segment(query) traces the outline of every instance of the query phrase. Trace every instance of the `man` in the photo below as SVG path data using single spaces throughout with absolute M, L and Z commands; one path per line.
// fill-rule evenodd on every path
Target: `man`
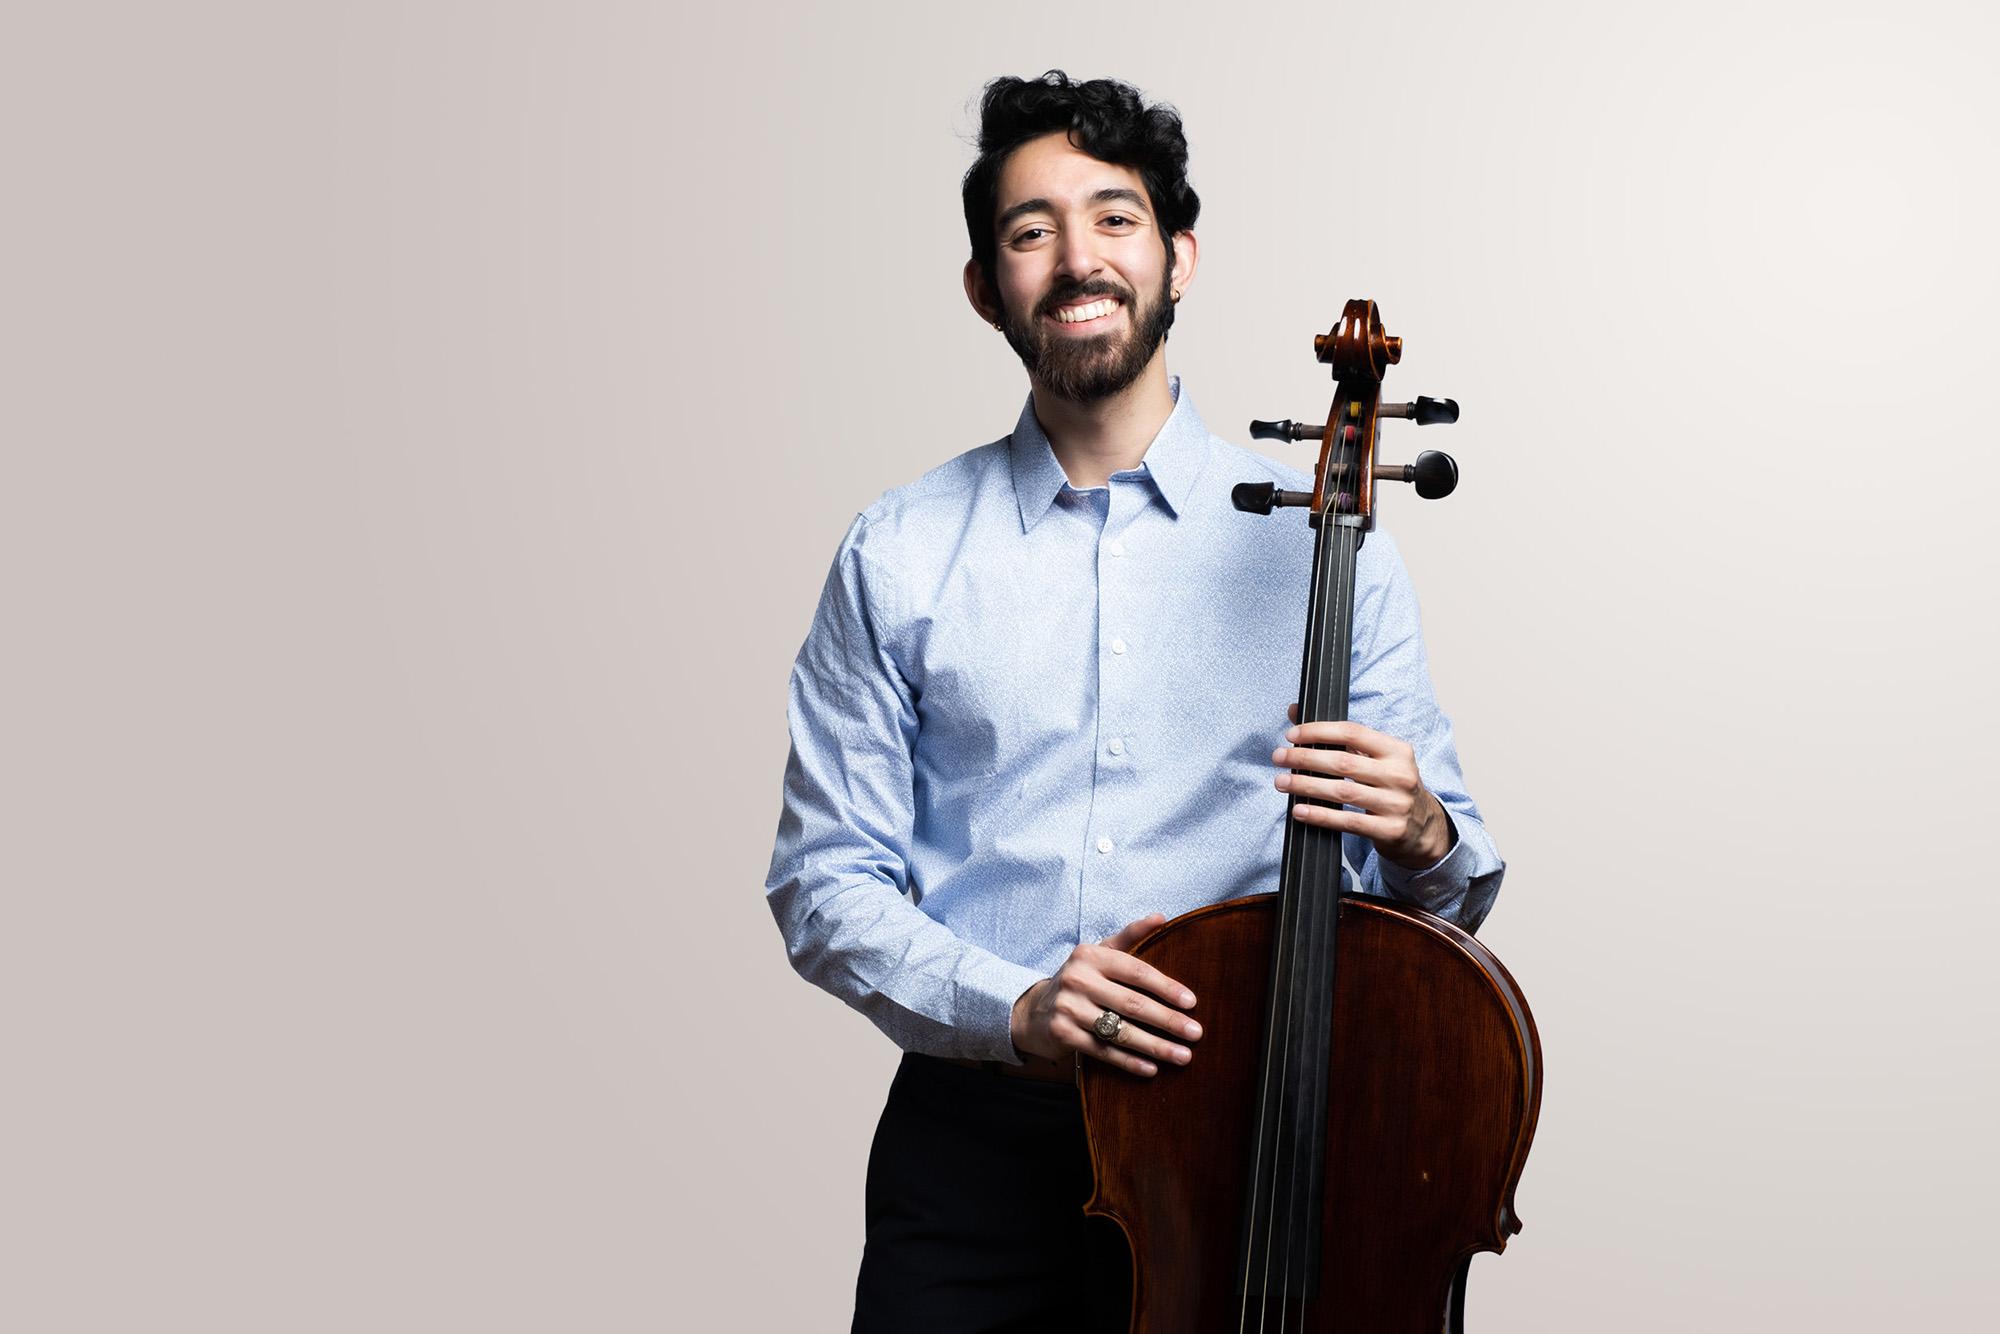
M 1360 556 L 1350 722 L 1281 726 L 1302 658 L 1312 538 L 1302 510 L 1257 517 L 1232 508 L 1230 488 L 1247 479 L 1310 490 L 1311 477 L 1210 435 L 1163 358 L 1167 333 L 1197 271 L 1196 199 L 1179 115 L 1113 80 L 1074 83 L 1057 70 L 1037 80 L 996 79 L 984 91 L 979 155 L 961 183 L 972 254 L 962 276 L 969 301 L 1022 359 L 1031 391 L 1013 431 L 881 496 L 847 530 L 790 680 L 791 751 L 767 895 L 799 973 L 856 1007 L 906 1050 L 871 1149 L 855 1330 L 1126 1329 L 1130 1265 L 1118 1230 L 1080 1214 L 1092 1184 L 1073 1079 L 1077 1059 L 1101 1060 L 1144 1077 L 1199 1058 L 1199 998 L 1127 952 L 1155 925 L 1198 906 L 1277 888 L 1287 791 L 1303 798 L 1295 817 L 1340 830 L 1354 888 L 1411 901 L 1474 928 L 1490 908 L 1504 868 L 1462 783 L 1449 722 L 1435 705 L 1408 577 L 1386 532 L 1372 533 Z M 1132 1020 L 1109 1042 L 1095 1028 L 1106 1012 Z

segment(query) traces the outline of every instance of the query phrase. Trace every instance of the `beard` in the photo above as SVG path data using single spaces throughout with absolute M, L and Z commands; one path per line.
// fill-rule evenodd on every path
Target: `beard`
M 1131 385 L 1150 362 L 1173 323 L 1175 306 L 1171 298 L 1172 271 L 1167 269 L 1151 302 L 1136 306 L 1130 294 L 1104 283 L 1085 284 L 1051 294 L 1038 310 L 1022 318 L 1002 304 L 1003 333 L 1031 376 L 1056 397 L 1080 403 L 1095 401 L 1118 394 Z M 1113 330 L 1083 338 L 1067 335 L 1049 327 L 1045 315 L 1061 305 L 1092 296 L 1110 296 L 1120 301 L 1128 323 L 1122 339 Z

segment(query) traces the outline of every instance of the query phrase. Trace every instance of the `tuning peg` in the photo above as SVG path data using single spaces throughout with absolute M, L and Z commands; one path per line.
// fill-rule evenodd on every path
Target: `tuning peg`
M 1424 499 L 1438 499 L 1449 495 L 1456 487 L 1459 475 L 1456 463 L 1449 455 L 1439 451 L 1422 451 L 1412 465 L 1378 465 L 1374 474 L 1377 480 L 1388 480 L 1414 483 L 1417 494 Z
M 1266 482 L 1257 483 L 1247 482 L 1236 485 L 1232 491 L 1232 502 L 1238 510 L 1268 515 L 1276 508 L 1287 506 L 1311 506 L 1313 497 L 1311 492 L 1279 490 L 1274 483 Z
M 1249 425 L 1253 438 L 1262 438 L 1295 441 L 1320 438 L 1323 434 L 1325 425 L 1301 423 L 1288 419 L 1280 421 L 1253 420 Z
M 1377 408 L 1380 417 L 1413 419 L 1418 425 L 1447 424 L 1457 422 L 1459 415 L 1459 407 L 1454 399 L 1436 399 L 1426 396 L 1419 396 L 1414 403 L 1382 404 Z

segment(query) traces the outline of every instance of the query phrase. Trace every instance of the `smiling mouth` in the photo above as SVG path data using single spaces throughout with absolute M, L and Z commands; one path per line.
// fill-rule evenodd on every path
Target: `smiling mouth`
M 1115 298 L 1104 297 L 1078 304 L 1060 308 L 1050 313 L 1047 318 L 1066 327 L 1091 327 L 1105 322 L 1123 308 L 1123 303 Z

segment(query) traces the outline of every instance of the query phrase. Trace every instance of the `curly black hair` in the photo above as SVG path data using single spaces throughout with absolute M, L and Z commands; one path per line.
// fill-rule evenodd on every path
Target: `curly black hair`
M 1021 144 L 1055 130 L 1067 130 L 1072 145 L 1101 161 L 1137 169 L 1145 186 L 1171 266 L 1174 235 L 1194 228 L 1201 203 L 1186 178 L 1188 149 L 1179 112 L 1166 102 L 1147 107 L 1139 91 L 1122 81 L 1105 78 L 1073 83 L 1062 70 L 1050 70 L 1034 81 L 1005 75 L 987 82 L 982 95 L 979 154 L 962 179 L 962 199 L 973 258 L 990 283 L 998 250 L 993 225 L 997 207 L 997 180 L 1007 157 Z

